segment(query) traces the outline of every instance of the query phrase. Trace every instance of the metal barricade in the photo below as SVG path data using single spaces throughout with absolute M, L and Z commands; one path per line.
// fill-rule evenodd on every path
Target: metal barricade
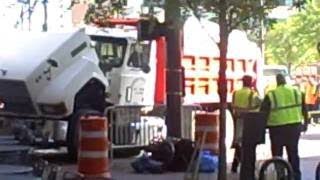
M 105 114 L 107 117 L 109 125 L 109 138 L 111 143 L 110 152 L 111 164 L 114 154 L 114 150 L 133 149 L 139 149 L 144 147 L 148 145 L 151 140 L 161 135 L 161 133 L 165 125 L 164 119 L 161 119 L 160 115 L 150 117 L 146 115 L 142 112 L 142 108 L 146 108 L 146 106 L 135 106 L 132 105 L 128 106 L 113 106 L 106 109 Z M 153 120 L 160 123 L 160 126 L 156 123 L 149 123 Z
M 320 180 L 320 162 L 319 162 L 316 168 L 315 176 L 315 180 Z
M 157 138 L 166 138 L 165 111 L 166 106 L 157 106 L 127 105 L 125 106 L 114 106 L 108 107 L 105 111 L 105 117 L 106 115 L 108 120 L 109 126 L 109 137 L 111 142 L 111 158 L 113 158 L 113 152 L 115 149 L 136 148 L 141 148 L 149 145 L 150 141 Z M 182 137 L 189 139 L 194 139 L 194 112 L 199 109 L 199 106 L 188 105 L 182 107 L 182 122 L 181 126 L 182 130 Z M 144 113 L 143 109 L 149 109 L 150 111 Z
M 282 172 L 280 173 L 286 173 L 285 178 L 283 179 L 288 180 L 294 180 L 293 171 L 291 165 L 286 161 L 280 157 L 274 157 L 274 158 L 267 160 L 263 163 L 259 172 L 259 180 L 266 180 L 266 171 L 268 167 L 273 163 L 276 169 L 277 173 L 278 174 L 280 170 Z M 281 174 L 283 175 L 285 174 Z M 277 179 L 279 179 L 278 177 Z
M 182 133 L 181 133 L 183 138 L 189 139 L 191 140 L 195 140 L 195 116 L 197 111 L 201 111 L 202 109 L 200 105 L 185 105 L 183 106 L 182 107 L 182 121 L 181 125 Z
M 123 147 L 124 148 L 129 147 L 144 146 L 148 145 L 150 140 L 157 136 L 157 131 L 161 129 L 157 129 L 157 123 L 151 123 L 148 121 L 162 121 L 156 117 L 146 116 L 142 114 L 141 109 L 146 106 L 114 106 L 107 109 L 107 114 L 106 112 L 110 126 L 110 140 L 112 141 L 113 147 L 119 148 Z M 163 119 L 163 123 L 159 122 L 159 128 L 165 123 Z

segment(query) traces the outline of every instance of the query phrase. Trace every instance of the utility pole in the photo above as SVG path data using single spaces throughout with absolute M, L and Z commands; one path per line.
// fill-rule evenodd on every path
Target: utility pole
M 182 92 L 183 92 L 182 85 L 183 79 L 182 79 L 181 56 L 181 33 L 180 29 L 181 25 L 180 10 L 180 2 L 177 0 L 167 0 L 165 3 L 165 23 L 167 28 L 166 31 L 167 53 L 167 60 L 166 64 L 167 68 L 166 75 L 166 88 L 167 100 L 166 123 L 169 137 L 176 137 L 180 138 L 182 134 L 181 123 L 181 116 Z

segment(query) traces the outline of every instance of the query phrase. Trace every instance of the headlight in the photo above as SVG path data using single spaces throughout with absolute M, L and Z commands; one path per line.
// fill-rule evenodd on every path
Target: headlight
M 45 114 L 54 115 L 58 115 L 65 114 L 67 111 L 66 107 L 64 103 L 59 103 L 57 104 L 39 104 L 39 107 L 41 111 Z
M 5 103 L 1 98 L 0 100 L 0 110 L 3 110 L 5 107 Z

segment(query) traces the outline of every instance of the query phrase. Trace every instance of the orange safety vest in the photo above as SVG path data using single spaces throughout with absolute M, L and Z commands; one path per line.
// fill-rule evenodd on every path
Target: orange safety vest
M 305 92 L 305 104 L 316 104 L 317 96 L 316 92 L 316 88 L 317 88 L 315 84 L 309 83 L 306 85 Z

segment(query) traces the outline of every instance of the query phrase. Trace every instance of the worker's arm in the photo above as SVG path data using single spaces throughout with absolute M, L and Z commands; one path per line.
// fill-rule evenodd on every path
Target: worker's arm
M 304 119 L 303 123 L 302 128 L 301 130 L 305 132 L 306 130 L 307 132 L 308 124 L 308 120 L 309 116 L 308 118 L 308 113 L 305 102 L 305 93 L 302 93 L 302 114 Z
M 308 113 L 305 102 L 305 95 L 306 94 L 302 93 L 302 112 L 304 119 L 305 122 L 308 118 Z
M 261 112 L 265 112 L 266 114 L 266 116 L 268 116 L 270 112 L 271 104 L 269 97 L 266 95 L 261 104 L 260 110 Z
M 232 98 L 231 107 L 231 112 L 234 119 L 235 117 L 235 107 L 234 103 L 235 99 L 235 90 L 232 94 Z
M 254 92 L 253 99 L 253 107 L 257 109 L 259 109 L 261 105 L 262 101 L 263 100 L 259 97 L 258 92 Z

